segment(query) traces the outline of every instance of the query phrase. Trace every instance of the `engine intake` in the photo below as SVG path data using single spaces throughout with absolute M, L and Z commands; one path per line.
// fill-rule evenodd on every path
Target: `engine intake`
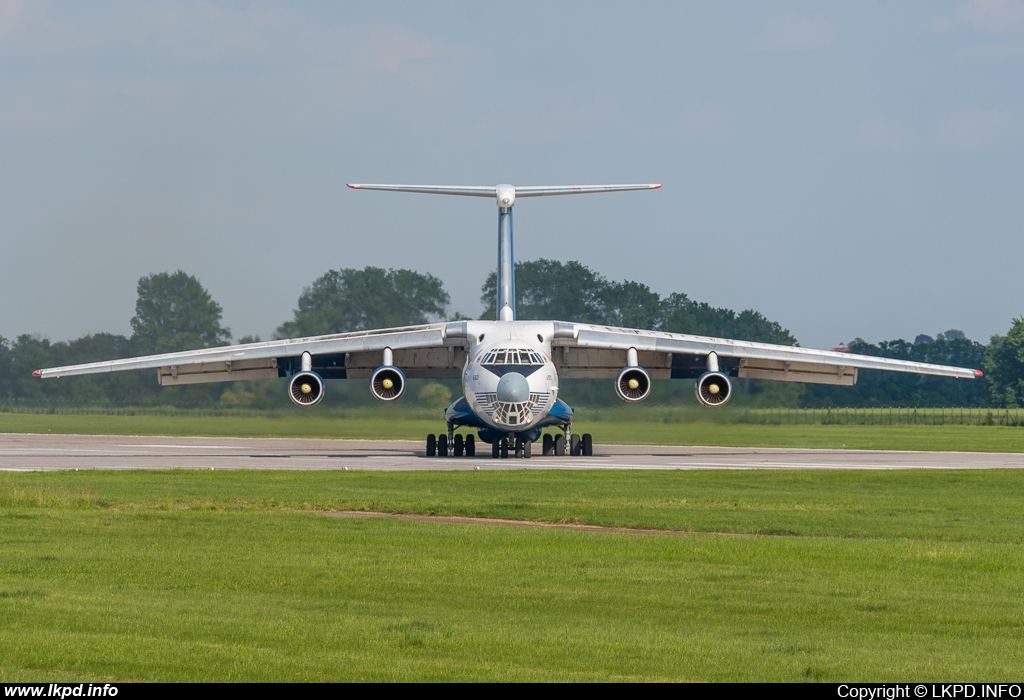
M 397 367 L 386 365 L 377 368 L 373 373 L 370 380 L 371 394 L 380 401 L 393 401 L 399 398 L 404 392 L 406 385 L 406 380 L 404 375 Z
M 294 403 L 300 406 L 307 407 L 315 405 L 323 399 L 325 386 L 322 378 L 313 371 L 303 371 L 294 375 L 289 384 L 289 396 Z
M 716 407 L 725 404 L 731 396 L 731 383 L 724 373 L 716 371 L 710 371 L 703 374 L 697 381 L 695 385 L 695 391 L 698 401 L 705 406 Z
M 642 367 L 632 366 L 623 369 L 617 377 L 615 385 L 616 392 L 619 398 L 628 402 L 638 402 L 647 398 L 651 390 L 651 377 Z

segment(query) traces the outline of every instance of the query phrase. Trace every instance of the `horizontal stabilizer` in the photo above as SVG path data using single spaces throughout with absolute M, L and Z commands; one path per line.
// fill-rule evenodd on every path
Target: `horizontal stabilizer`
M 661 188 L 661 184 L 634 184 L 567 186 L 536 186 L 516 187 L 505 184 L 490 187 L 486 186 L 450 186 L 416 185 L 362 184 L 349 183 L 348 187 L 354 189 L 420 193 L 482 197 L 499 197 L 499 206 L 511 207 L 517 197 L 530 197 L 595 193 L 638 190 L 648 190 Z

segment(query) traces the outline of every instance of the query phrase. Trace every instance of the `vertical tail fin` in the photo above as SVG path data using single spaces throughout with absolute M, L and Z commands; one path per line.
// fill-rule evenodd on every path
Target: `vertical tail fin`
M 512 212 L 516 197 L 529 197 L 659 189 L 661 184 L 644 184 L 577 186 L 534 186 L 517 188 L 507 184 L 498 185 L 494 187 L 480 186 L 387 185 L 383 184 L 348 184 L 350 188 L 357 189 L 484 197 L 494 196 L 499 210 L 497 289 L 496 308 L 496 319 L 502 321 L 511 321 L 516 319 L 513 241 Z

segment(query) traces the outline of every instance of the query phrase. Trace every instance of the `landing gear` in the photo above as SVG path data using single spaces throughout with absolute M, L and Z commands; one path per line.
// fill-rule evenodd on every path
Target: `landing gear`
M 465 456 L 470 457 L 475 456 L 475 437 L 471 435 L 454 434 L 453 428 L 449 425 L 449 433 L 436 435 L 431 434 L 426 437 L 426 443 L 425 456 L 430 457 L 446 457 L 450 456 L 459 457 Z
M 558 435 L 543 434 L 542 439 L 542 456 L 593 456 L 593 440 L 591 434 L 587 433 L 580 435 L 571 432 L 571 426 L 567 424 L 562 427 L 564 434 Z

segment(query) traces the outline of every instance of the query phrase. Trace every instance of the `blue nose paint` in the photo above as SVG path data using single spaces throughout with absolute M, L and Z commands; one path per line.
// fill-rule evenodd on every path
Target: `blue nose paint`
M 497 386 L 496 395 L 497 400 L 503 402 L 518 403 L 528 401 L 530 390 L 529 385 L 525 377 L 519 373 L 511 372 L 501 377 Z

